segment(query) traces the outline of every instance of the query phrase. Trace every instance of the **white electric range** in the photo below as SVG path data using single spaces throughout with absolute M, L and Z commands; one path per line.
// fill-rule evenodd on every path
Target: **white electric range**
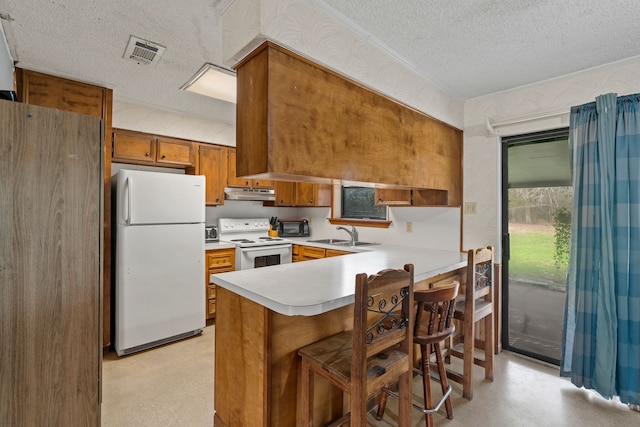
M 218 221 L 218 233 L 220 241 L 236 244 L 236 269 L 240 270 L 264 267 L 292 262 L 292 241 L 281 237 L 268 237 L 270 221 L 268 218 L 221 218 Z

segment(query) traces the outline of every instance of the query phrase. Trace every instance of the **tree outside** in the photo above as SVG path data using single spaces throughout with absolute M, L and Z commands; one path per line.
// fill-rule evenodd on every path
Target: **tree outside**
M 564 291 L 566 278 L 570 232 L 572 197 L 572 187 L 538 187 L 536 188 L 517 188 L 509 189 L 509 213 L 510 253 L 509 270 L 510 278 L 522 282 Z

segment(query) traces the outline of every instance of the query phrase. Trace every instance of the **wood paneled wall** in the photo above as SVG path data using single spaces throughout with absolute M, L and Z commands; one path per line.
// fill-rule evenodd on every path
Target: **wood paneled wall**
M 19 68 L 16 68 L 17 95 L 20 102 L 94 116 L 102 119 L 104 128 L 103 139 L 103 151 L 102 160 L 104 193 L 103 216 L 104 239 L 103 288 L 102 324 L 103 334 L 103 345 L 106 349 L 111 343 L 111 281 L 111 198 L 112 114 L 113 93 L 111 89 L 92 85 Z
M 100 371 L 101 367 L 100 314 L 102 230 L 101 122 L 98 118 L 19 103 L 0 101 L 0 248 L 0 426 L 100 426 Z

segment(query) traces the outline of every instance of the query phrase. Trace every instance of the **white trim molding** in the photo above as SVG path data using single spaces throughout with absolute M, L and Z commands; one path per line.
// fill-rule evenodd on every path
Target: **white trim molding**
M 487 117 L 485 124 L 486 129 L 491 135 L 504 136 L 514 135 L 560 128 L 569 126 L 569 121 L 570 111 L 566 109 L 555 111 L 545 112 L 506 119 L 493 120 Z

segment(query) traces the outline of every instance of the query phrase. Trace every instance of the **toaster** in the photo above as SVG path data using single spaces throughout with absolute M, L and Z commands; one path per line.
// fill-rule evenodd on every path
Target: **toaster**
M 205 226 L 205 243 L 215 242 L 219 241 L 218 230 L 217 226 Z
M 282 237 L 302 237 L 309 236 L 310 232 L 308 220 L 304 219 L 280 219 L 278 227 L 278 235 Z

